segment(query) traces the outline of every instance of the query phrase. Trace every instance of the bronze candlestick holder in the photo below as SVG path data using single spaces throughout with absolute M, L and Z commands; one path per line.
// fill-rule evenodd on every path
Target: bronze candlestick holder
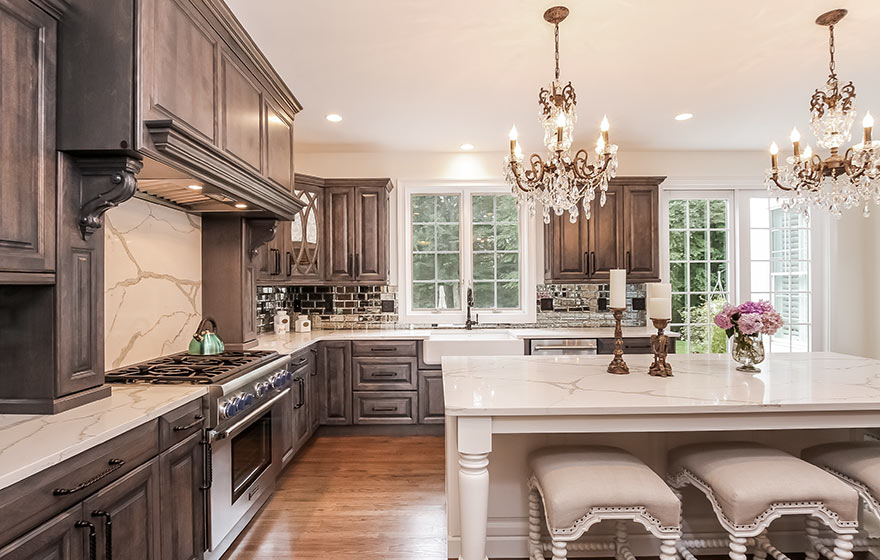
M 628 366 L 623 358 L 624 351 L 623 350 L 624 343 L 622 333 L 622 315 L 626 308 L 612 308 L 614 318 L 616 323 L 615 328 L 614 357 L 607 369 L 608 373 L 617 374 L 630 374 Z
M 653 362 L 649 368 L 648 372 L 650 376 L 669 377 L 673 376 L 671 365 L 666 362 L 666 358 L 668 353 L 669 338 L 664 331 L 669 322 L 669 319 L 658 319 L 652 318 L 653 325 L 658 330 L 657 334 L 651 336 L 651 345 L 654 356 Z

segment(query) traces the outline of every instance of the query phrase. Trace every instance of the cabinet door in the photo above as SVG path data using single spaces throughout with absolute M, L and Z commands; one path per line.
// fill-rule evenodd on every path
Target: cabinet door
M 82 506 L 78 503 L 76 506 L 43 523 L 37 528 L 0 549 L 0 560 L 82 560 L 87 557 L 89 528 L 76 526 L 77 522 L 82 520 Z
M 306 368 L 302 368 L 294 374 L 294 382 L 292 386 L 294 391 L 292 407 L 293 409 L 293 448 L 294 452 L 298 451 L 308 440 L 311 435 L 309 413 L 310 404 L 309 399 L 309 388 L 312 380 Z
M 418 372 L 419 378 L 419 411 L 418 420 L 420 424 L 443 424 L 445 417 L 445 411 L 442 374 L 441 370 L 424 370 Z
M 0 0 L 0 86 L 0 174 L 0 219 L 0 272 L 50 272 L 55 268 L 55 123 L 56 21 L 27 0 Z
M 280 283 L 284 280 L 285 274 L 284 256 L 285 258 L 284 242 L 289 226 L 289 222 L 279 222 L 277 228 L 275 236 L 272 240 L 258 248 L 258 254 L 255 260 L 255 268 L 257 276 L 257 282 L 261 284 L 275 284 Z
M 560 282 L 587 280 L 590 272 L 589 221 L 585 220 L 581 213 L 576 223 L 571 223 L 567 213 L 560 216 L 552 215 L 550 224 L 545 227 L 545 233 L 549 238 L 546 244 L 549 248 L 549 266 L 550 276 L 548 280 Z
M 199 431 L 162 454 L 159 459 L 161 488 L 161 559 L 166 560 L 197 560 L 202 558 L 205 547 L 205 504 L 203 494 L 204 478 L 204 450 L 201 444 L 203 434 Z
M 341 341 L 321 342 L 319 348 L 318 364 L 324 384 L 321 423 L 329 425 L 348 425 L 352 423 L 351 357 L 351 347 L 350 342 Z
M 355 194 L 355 256 L 354 260 L 355 276 L 359 282 L 383 282 L 387 280 L 388 272 L 388 234 L 389 226 L 387 214 L 388 198 L 387 191 L 382 187 L 357 187 Z
M 324 194 L 325 208 L 325 239 L 326 253 L 325 262 L 326 280 L 331 281 L 355 281 L 354 264 L 354 207 L 355 189 L 344 187 L 332 187 L 325 190 Z
M 273 432 L 280 434 L 279 441 L 281 445 L 275 445 L 272 451 L 273 455 L 273 462 L 285 466 L 292 460 L 294 453 L 294 412 L 293 407 L 298 398 L 298 387 L 296 382 L 293 382 L 289 391 L 273 409 L 272 426 Z
M 221 80 L 220 84 L 221 106 L 221 146 L 228 153 L 257 172 L 262 170 L 263 101 L 260 88 L 236 60 L 235 55 L 224 49 L 221 54 Z
M 658 187 L 654 185 L 626 185 L 623 190 L 624 224 L 624 263 L 628 273 L 628 279 L 635 281 L 656 281 L 660 280 L 659 261 L 659 203 Z
M 299 283 L 309 281 L 318 281 L 322 279 L 321 275 L 323 268 L 321 261 L 323 246 L 323 199 L 321 189 L 297 184 L 294 189 L 294 195 L 302 201 L 305 206 L 290 224 L 289 234 L 289 254 L 288 258 L 289 278 L 292 282 Z
M 621 187 L 610 186 L 606 193 L 606 200 L 604 206 L 600 205 L 600 196 L 598 192 L 592 207 L 592 215 L 590 219 L 590 256 L 592 261 L 590 272 L 590 280 L 609 280 L 611 269 L 624 268 L 622 235 L 623 229 L 623 196 Z
M 160 560 L 160 537 L 161 525 L 159 497 L 159 459 L 155 458 L 99 492 L 83 501 L 84 519 L 95 524 L 98 536 L 97 560 L 107 560 L 107 552 L 115 552 L 116 557 L 128 560 Z
M 266 119 L 266 176 L 286 190 L 292 191 L 294 183 L 293 120 L 272 104 L 268 102 L 265 107 Z
M 310 428 L 310 435 L 314 433 L 320 426 L 321 422 L 322 400 L 324 384 L 324 379 L 321 374 L 321 370 L 314 361 L 308 368 L 310 380 L 308 384 L 309 391 L 308 406 L 308 412 Z M 317 348 L 310 350 L 317 354 Z

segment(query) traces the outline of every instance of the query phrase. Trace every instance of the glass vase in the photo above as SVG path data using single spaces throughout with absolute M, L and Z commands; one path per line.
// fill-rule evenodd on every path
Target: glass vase
M 762 371 L 755 365 L 764 361 L 765 353 L 763 342 L 760 335 L 745 335 L 737 332 L 732 338 L 731 353 L 733 359 L 741 365 L 736 368 L 739 371 L 750 373 L 756 373 Z

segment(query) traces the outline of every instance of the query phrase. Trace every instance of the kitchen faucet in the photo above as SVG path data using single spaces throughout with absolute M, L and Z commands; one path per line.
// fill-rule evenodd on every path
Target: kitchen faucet
M 471 319 L 471 312 L 474 302 L 473 289 L 470 287 L 468 287 L 466 295 L 467 313 L 465 327 L 467 330 L 471 330 L 473 325 L 476 325 L 479 321 Z

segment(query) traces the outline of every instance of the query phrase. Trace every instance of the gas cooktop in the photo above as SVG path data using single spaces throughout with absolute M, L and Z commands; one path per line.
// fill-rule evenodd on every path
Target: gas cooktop
M 126 383 L 186 384 L 215 384 L 235 376 L 248 372 L 278 356 L 276 351 L 253 351 L 225 352 L 220 354 L 205 356 L 193 355 L 183 352 L 149 360 L 107 372 L 105 378 L 107 382 Z

